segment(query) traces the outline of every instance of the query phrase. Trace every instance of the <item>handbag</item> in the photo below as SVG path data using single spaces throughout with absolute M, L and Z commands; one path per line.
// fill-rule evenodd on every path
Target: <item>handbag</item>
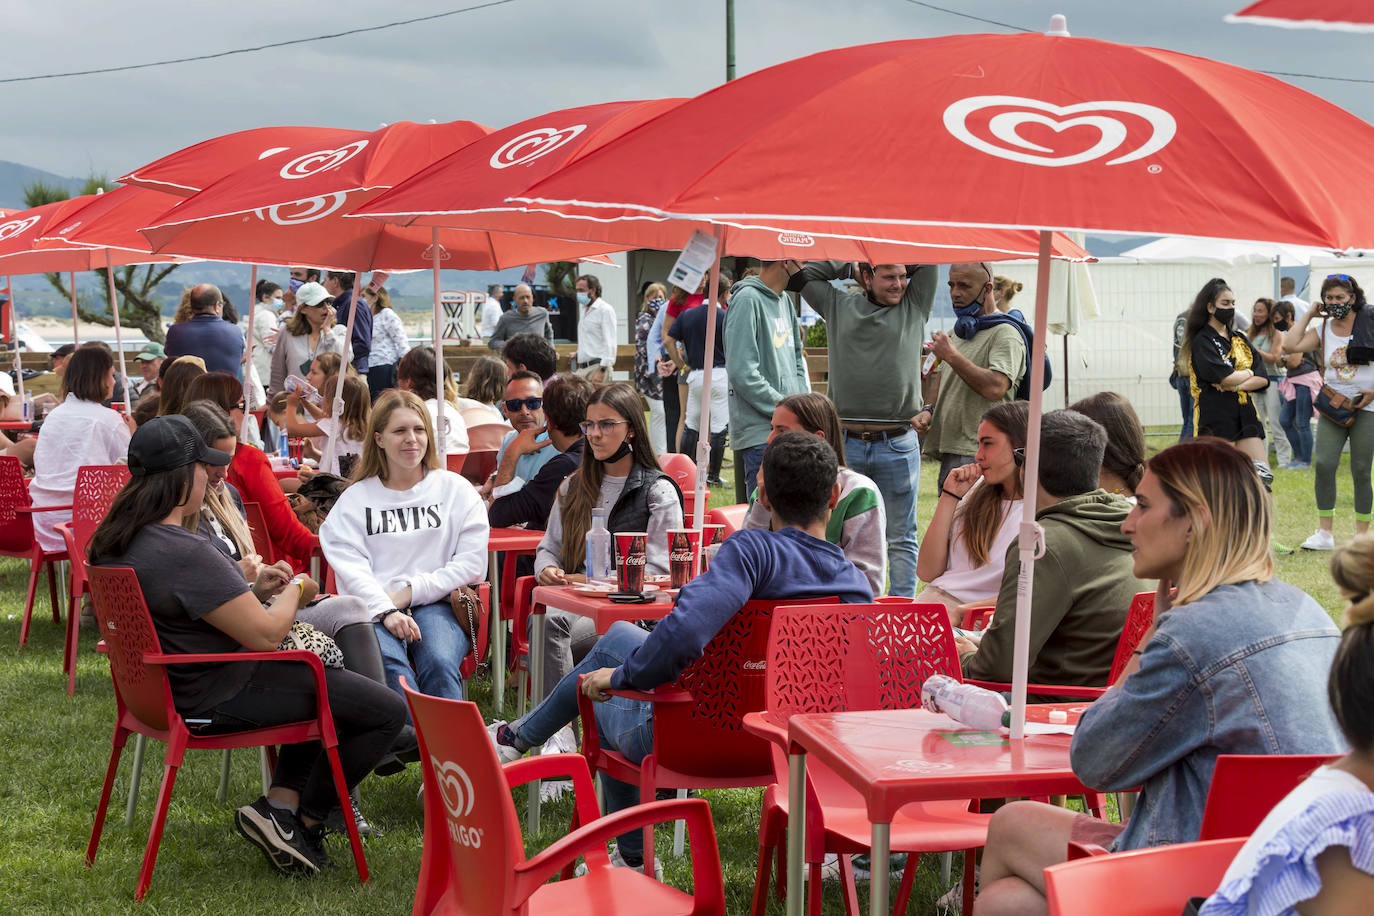
M 296 620 L 277 648 L 281 650 L 302 650 L 311 652 L 319 657 L 325 667 L 343 669 L 343 654 L 333 639 L 310 624 Z
M 1357 416 L 1357 410 L 1351 406 L 1351 399 L 1336 390 L 1324 381 L 1315 398 L 1314 406 L 1323 418 L 1343 428 L 1348 428 L 1353 425 Z M 1326 321 L 1322 326 L 1322 353 L 1325 354 L 1326 336 Z
M 449 596 L 450 604 L 459 627 L 468 639 L 471 647 L 472 662 L 475 669 L 478 658 L 478 644 L 482 628 L 480 624 L 484 610 L 476 591 L 469 586 L 463 585 L 451 591 Z
M 1351 399 L 1337 391 L 1328 384 L 1324 383 L 1317 394 L 1314 405 L 1323 418 L 1343 428 L 1348 428 L 1354 424 L 1359 411 L 1351 406 Z

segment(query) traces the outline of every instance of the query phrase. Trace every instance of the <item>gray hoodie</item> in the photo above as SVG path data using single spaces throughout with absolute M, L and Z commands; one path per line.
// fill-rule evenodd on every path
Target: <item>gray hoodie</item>
M 517 309 L 513 308 L 503 313 L 499 320 L 495 331 L 488 341 L 488 346 L 492 349 L 498 350 L 502 348 L 506 340 L 518 334 L 527 332 L 541 334 L 550 342 L 554 339 L 548 312 L 544 307 L 532 306 L 528 315 L 522 315 Z

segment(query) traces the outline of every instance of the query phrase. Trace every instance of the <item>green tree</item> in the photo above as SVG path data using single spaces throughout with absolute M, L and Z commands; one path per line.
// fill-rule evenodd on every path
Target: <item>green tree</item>
M 578 272 L 576 262 L 560 261 L 547 263 L 545 267 L 545 280 L 550 296 L 556 297 L 564 303 L 575 303 L 575 285 Z
M 165 338 L 161 315 L 161 305 L 154 297 L 155 289 L 178 265 L 129 265 L 114 268 L 114 285 L 122 300 L 119 316 L 122 326 L 139 330 L 150 340 L 162 342 Z M 99 290 L 93 303 L 91 295 L 77 291 L 76 296 L 78 317 L 83 321 L 105 326 L 113 326 L 113 313 L 108 294 L 108 270 L 99 267 L 95 272 L 99 278 Z M 26 208 L 68 199 L 71 195 L 66 189 L 39 181 L 25 187 L 23 192 Z M 77 194 L 94 194 L 111 184 L 107 177 L 92 174 Z M 72 292 L 61 273 L 47 273 L 46 277 L 51 286 L 66 300 L 71 300 Z M 96 302 L 101 304 L 100 310 L 95 309 Z

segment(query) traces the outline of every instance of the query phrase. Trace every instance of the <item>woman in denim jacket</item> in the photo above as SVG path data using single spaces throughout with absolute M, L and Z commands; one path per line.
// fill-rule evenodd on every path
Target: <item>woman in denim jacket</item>
M 1327 614 L 1309 595 L 1275 578 L 1270 543 L 1273 509 L 1251 461 L 1219 439 L 1201 438 L 1168 448 L 1152 458 L 1137 493 L 1138 503 L 1122 527 L 1135 546 L 1134 575 L 1159 579 L 1154 624 L 1116 684 L 1086 710 L 1076 730 L 1070 753 L 1075 774 L 1086 785 L 1108 792 L 1142 788 L 1134 813 L 1125 828 L 1064 809 L 1033 802 L 1014 802 L 998 811 L 990 825 L 975 914 L 1045 913 L 1042 868 L 1065 860 L 1069 841 L 1100 843 L 1121 851 L 1196 839 L 1216 757 L 1220 754 L 1303 754 L 1343 752 L 1346 747 L 1326 701 L 1326 682 L 1340 634 Z

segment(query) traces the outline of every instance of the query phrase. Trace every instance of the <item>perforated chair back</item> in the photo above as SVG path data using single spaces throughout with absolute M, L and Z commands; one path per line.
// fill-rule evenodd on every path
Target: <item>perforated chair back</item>
M 153 729 L 166 730 L 171 724 L 168 711 L 174 707 L 164 666 L 144 662 L 144 654 L 161 652 L 160 644 L 135 571 L 129 568 L 87 565 L 87 574 L 100 636 L 106 645 L 118 702 L 141 722 Z
M 244 505 L 245 518 L 252 537 L 254 550 L 258 553 L 263 562 L 270 565 L 276 562 L 276 558 L 266 520 L 260 504 L 256 502 L 246 501 Z
M 23 476 L 20 460 L 13 456 L 0 456 L 0 555 L 13 556 L 27 556 L 35 547 L 35 538 L 32 514 L 18 510 L 32 505 L 28 489 Z
M 768 647 L 766 709 L 783 714 L 912 708 L 920 705 L 922 684 L 934 673 L 962 679 L 948 614 L 942 604 L 908 602 L 902 605 L 892 602 L 865 604 L 786 605 L 775 610 Z
M 1073 860 L 1044 869 L 1045 889 L 1050 916 L 1099 916 L 1104 913 L 1128 912 L 1133 916 L 1177 916 L 1191 897 L 1207 897 L 1216 890 L 1227 868 L 1245 841 L 1242 837 L 1194 843 L 1185 843 Z
M 1199 840 L 1209 840 L 1250 836 L 1268 814 L 1283 798 L 1316 769 L 1341 755 L 1221 755 L 1217 758 L 1200 828 Z
M 1154 592 L 1143 592 L 1135 595 L 1131 603 L 1107 682 L 1108 686 L 1115 683 L 1141 641 L 1153 622 L 1155 597 Z
M 87 546 L 96 529 L 106 516 L 115 498 L 131 478 L 127 465 L 93 465 L 79 467 L 73 497 L 72 522 L 73 542 L 78 552 L 72 558 L 84 558 Z

